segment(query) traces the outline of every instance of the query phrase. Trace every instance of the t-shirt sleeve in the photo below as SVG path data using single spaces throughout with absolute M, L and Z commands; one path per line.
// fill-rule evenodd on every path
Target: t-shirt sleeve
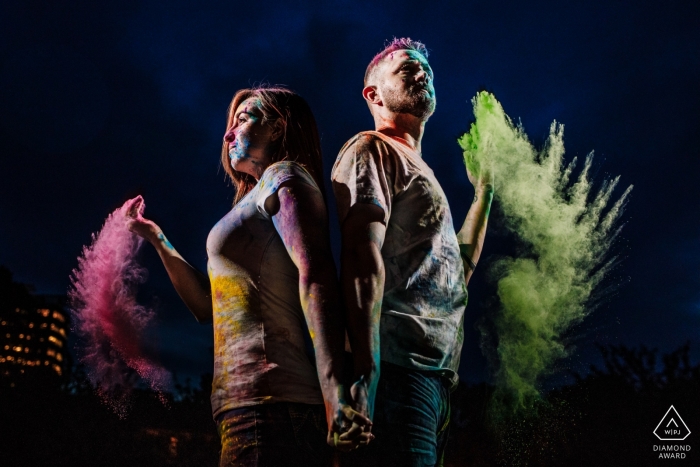
M 320 190 L 310 174 L 298 163 L 291 161 L 283 161 L 271 165 L 266 169 L 258 183 L 259 189 L 255 202 L 258 211 L 266 218 L 271 218 L 264 206 L 267 199 L 277 191 L 283 183 L 293 180 L 301 182 L 311 186 L 318 192 L 319 196 L 322 196 Z
M 358 203 L 373 204 L 384 210 L 384 224 L 388 226 L 388 221 L 391 214 L 393 184 L 391 180 L 388 153 L 382 141 L 373 136 L 360 134 L 348 142 L 341 150 L 335 164 L 331 178 L 337 205 L 339 220 L 342 224 L 348 214 L 351 207 Z

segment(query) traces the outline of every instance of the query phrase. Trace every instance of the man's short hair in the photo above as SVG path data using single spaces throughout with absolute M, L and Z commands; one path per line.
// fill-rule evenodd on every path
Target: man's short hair
M 395 51 L 400 50 L 412 50 L 421 54 L 427 60 L 429 54 L 427 48 L 422 42 L 413 40 L 409 38 L 394 38 L 389 44 L 372 59 L 367 68 L 364 78 L 364 86 L 368 85 L 372 74 L 376 68 L 386 56 Z

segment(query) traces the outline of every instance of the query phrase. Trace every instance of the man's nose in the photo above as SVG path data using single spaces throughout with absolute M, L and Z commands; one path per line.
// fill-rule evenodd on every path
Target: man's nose
M 429 83 L 431 82 L 431 78 L 427 71 L 423 69 L 421 69 L 421 70 L 416 77 L 416 81 L 419 82 Z

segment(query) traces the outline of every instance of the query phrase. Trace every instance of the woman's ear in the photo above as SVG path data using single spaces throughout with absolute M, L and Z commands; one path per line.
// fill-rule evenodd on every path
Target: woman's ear
M 284 123 L 281 118 L 277 118 L 272 124 L 272 129 L 271 140 L 274 141 L 278 140 L 284 133 Z

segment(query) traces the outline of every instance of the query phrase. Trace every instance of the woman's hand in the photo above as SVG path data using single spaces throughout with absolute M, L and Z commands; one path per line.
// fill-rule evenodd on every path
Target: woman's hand
M 162 233 L 160 228 L 154 222 L 143 217 L 143 215 L 145 208 L 145 203 L 141 195 L 139 195 L 125 203 L 125 214 L 128 219 L 129 217 L 128 226 L 129 230 L 153 244 L 157 241 L 158 235 Z

